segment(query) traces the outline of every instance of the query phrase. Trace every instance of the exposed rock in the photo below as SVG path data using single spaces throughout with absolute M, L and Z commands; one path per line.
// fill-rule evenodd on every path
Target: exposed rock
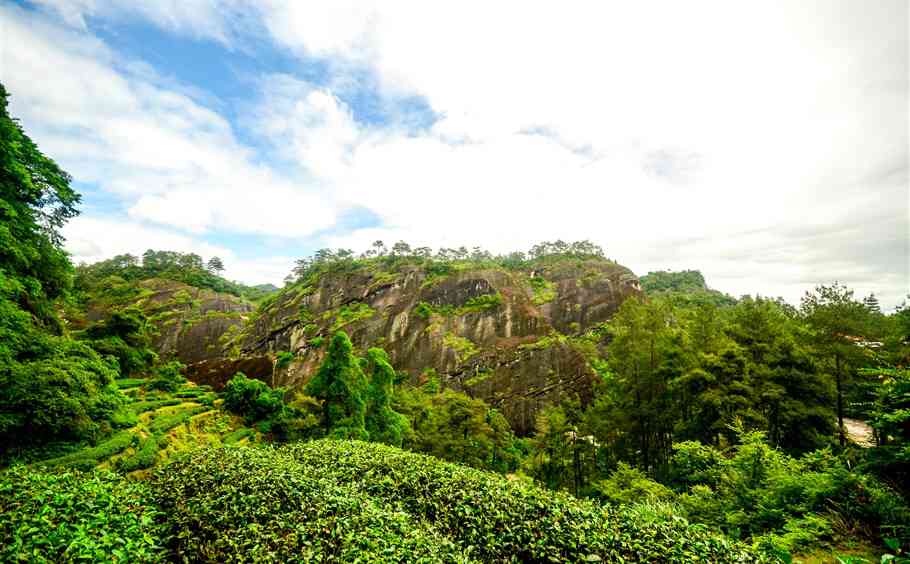
M 253 317 L 233 341 L 232 354 L 238 357 L 273 355 L 288 350 L 296 355 L 291 364 L 274 375 L 272 384 L 294 388 L 304 385 L 323 359 L 324 343 L 335 329 L 344 328 L 360 351 L 372 346 L 384 347 L 396 369 L 407 373 L 417 383 L 434 370 L 443 384 L 483 399 L 502 410 L 518 434 L 532 431 L 535 415 L 542 407 L 571 396 L 587 402 L 595 374 L 582 350 L 571 339 L 547 337 L 553 335 L 578 335 L 609 319 L 627 296 L 640 294 L 638 279 L 626 268 L 606 260 L 567 260 L 530 272 L 496 269 L 455 270 L 446 276 L 409 265 L 387 273 L 374 264 L 351 271 L 325 274 L 312 284 L 289 287 Z
M 226 335 L 238 330 L 249 317 L 254 307 L 240 298 L 231 295 L 198 288 L 174 281 L 161 279 L 149 279 L 139 282 L 139 295 L 132 304 L 140 308 L 148 318 L 153 327 L 153 347 L 162 359 L 175 358 L 188 365 L 207 360 L 219 359 L 225 356 L 223 344 Z M 106 312 L 104 304 L 89 304 L 87 318 L 92 321 L 102 318 Z
M 236 373 L 241 372 L 249 378 L 257 379 L 271 385 L 275 361 L 269 356 L 252 356 L 238 359 L 212 359 L 194 363 L 187 366 L 187 377 L 192 381 L 201 385 L 208 385 L 217 391 L 223 389 L 225 385 Z

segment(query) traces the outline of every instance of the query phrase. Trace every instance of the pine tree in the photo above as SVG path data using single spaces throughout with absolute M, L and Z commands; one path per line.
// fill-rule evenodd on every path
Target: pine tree
M 222 260 L 217 256 L 210 259 L 207 264 L 207 269 L 211 272 L 220 275 L 224 270 L 224 266 Z
M 323 425 L 327 434 L 339 438 L 348 438 L 365 440 L 369 437 L 365 427 L 365 421 L 367 382 L 357 357 L 353 354 L 351 341 L 346 333 L 340 331 L 335 334 L 330 343 L 326 357 L 313 379 L 307 384 L 305 393 L 322 401 L 323 415 Z
M 881 310 L 878 298 L 877 298 L 873 292 L 863 300 L 864 305 L 869 311 L 873 313 L 880 314 Z

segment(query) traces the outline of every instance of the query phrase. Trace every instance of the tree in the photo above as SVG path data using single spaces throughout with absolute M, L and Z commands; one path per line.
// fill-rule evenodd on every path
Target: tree
M 833 375 L 836 388 L 836 407 L 840 444 L 843 448 L 846 444 L 846 435 L 844 425 L 844 389 L 852 370 L 862 358 L 861 349 L 850 339 L 859 335 L 869 312 L 864 304 L 855 300 L 853 291 L 836 282 L 830 286 L 818 285 L 813 292 L 807 292 L 801 301 L 801 314 L 812 329 L 814 343 L 820 355 Z
M 404 439 L 410 432 L 410 426 L 406 417 L 391 408 L 391 401 L 393 393 L 393 385 L 396 374 L 389 362 L 388 355 L 384 350 L 377 348 L 371 348 L 368 352 L 366 361 L 369 384 L 366 407 L 365 426 L 371 440 L 400 447 Z
M 306 386 L 305 393 L 322 401 L 323 415 L 323 425 L 326 433 L 336 437 L 366 440 L 368 436 L 365 425 L 367 382 L 359 362 L 352 351 L 353 347 L 347 334 L 339 330 L 331 339 L 325 359 L 314 377 Z
M 863 303 L 865 306 L 871 313 L 880 314 L 881 310 L 878 298 L 876 297 L 874 293 L 870 293 L 870 295 L 863 299 Z
M 220 275 L 224 270 L 224 266 L 222 260 L 217 256 L 210 259 L 207 264 L 207 269 L 211 272 L 215 274 Z
M 62 326 L 55 311 L 55 302 L 68 294 L 72 280 L 72 266 L 61 244 L 60 229 L 66 220 L 76 215 L 79 196 L 70 186 L 70 176 L 44 155 L 8 113 L 8 93 L 0 84 L 0 453 L 10 452 L 6 445 L 47 440 L 96 438 L 110 429 L 112 413 L 125 401 L 112 381 L 117 375 L 113 367 L 88 346 L 62 335 Z

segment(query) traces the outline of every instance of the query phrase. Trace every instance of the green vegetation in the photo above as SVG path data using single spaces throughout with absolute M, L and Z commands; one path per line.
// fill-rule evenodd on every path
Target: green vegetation
M 0 84 L 0 450 L 5 458 L 15 446 L 43 444 L 50 441 L 96 439 L 109 432 L 111 416 L 125 401 L 113 383 L 118 374 L 113 363 L 103 358 L 85 343 L 77 342 L 63 334 L 63 327 L 56 314 L 55 302 L 66 297 L 71 286 L 72 268 L 61 245 L 60 229 L 68 219 L 76 215 L 79 196 L 70 186 L 70 177 L 39 150 L 8 113 L 8 94 Z
M 168 548 L 190 560 L 208 559 L 228 561 L 243 553 L 245 559 L 258 561 L 317 560 L 331 556 L 339 561 L 416 561 L 439 562 L 486 561 L 677 561 L 750 562 L 762 559 L 742 546 L 677 519 L 647 522 L 637 513 L 611 509 L 504 478 L 384 446 L 359 442 L 315 441 L 278 449 L 231 448 L 199 451 L 156 473 L 152 484 L 174 543 Z
M 160 562 L 166 557 L 163 548 L 164 530 L 161 524 L 160 513 L 155 509 L 146 484 L 128 481 L 109 473 L 84 474 L 76 472 L 49 473 L 15 465 L 0 474 L 0 539 L 0 560 L 7 562 L 74 562 L 79 561 Z
M 648 295 L 659 297 L 681 306 L 711 305 L 721 307 L 734 305 L 737 301 L 732 297 L 715 290 L 708 288 L 702 273 L 696 269 L 676 272 L 665 271 L 651 272 L 639 278 L 642 290 Z
M 532 302 L 536 305 L 540 305 L 551 302 L 558 296 L 555 288 L 555 284 L 539 276 L 534 276 L 529 278 L 529 282 L 533 292 Z
M 443 344 L 455 352 L 457 356 L 458 361 L 462 362 L 472 357 L 480 352 L 476 345 L 468 339 L 454 334 L 455 333 L 446 333 L 443 338 Z
M 306 394 L 322 401 L 322 424 L 326 433 L 339 438 L 367 438 L 365 426 L 366 396 L 368 384 L 358 359 L 354 356 L 350 340 L 346 333 L 338 331 L 331 339 L 324 362 L 310 382 L 306 385 Z

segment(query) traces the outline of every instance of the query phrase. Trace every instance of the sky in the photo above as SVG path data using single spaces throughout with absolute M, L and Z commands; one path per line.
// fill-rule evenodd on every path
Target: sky
M 228 277 L 248 283 L 280 283 L 295 260 L 323 247 L 365 250 L 374 239 L 435 247 L 480 246 L 493 252 L 525 250 L 538 241 L 590 239 L 640 276 L 654 270 L 701 269 L 711 286 L 729 294 L 779 296 L 793 303 L 817 284 L 839 281 L 893 309 L 910 291 L 910 153 L 908 149 L 908 4 L 905 0 L 553 2 L 461 2 L 238 0 L 42 0 L 0 2 L 0 79 L 10 93 L 10 110 L 40 147 L 68 171 L 83 196 L 82 213 L 65 227 L 66 245 L 77 263 L 155 248 L 222 257 Z

